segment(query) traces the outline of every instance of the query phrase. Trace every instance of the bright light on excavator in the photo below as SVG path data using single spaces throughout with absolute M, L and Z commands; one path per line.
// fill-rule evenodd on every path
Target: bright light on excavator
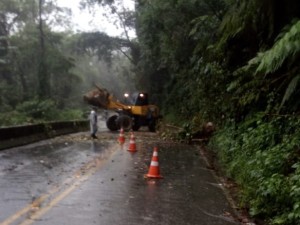
M 128 98 L 129 96 L 128 92 L 127 94 L 126 92 L 124 95 L 125 98 Z
M 145 94 L 141 93 L 138 95 L 143 98 L 145 96 L 143 95 Z

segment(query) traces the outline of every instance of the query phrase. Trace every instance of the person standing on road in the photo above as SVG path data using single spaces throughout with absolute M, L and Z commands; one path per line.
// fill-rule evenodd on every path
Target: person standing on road
M 90 129 L 91 137 L 95 139 L 97 138 L 96 134 L 98 130 L 97 119 L 97 114 L 95 109 L 92 109 L 90 113 L 89 119 L 90 121 Z

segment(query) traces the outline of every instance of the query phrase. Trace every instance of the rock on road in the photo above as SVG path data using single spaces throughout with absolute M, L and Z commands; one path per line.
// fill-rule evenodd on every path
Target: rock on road
M 133 225 L 137 224 L 180 225 L 225 225 L 238 224 L 235 213 L 226 197 L 221 185 L 207 166 L 203 157 L 200 152 L 199 147 L 160 140 L 156 134 L 143 131 L 135 132 L 137 152 L 133 153 L 127 151 L 129 143 L 129 133 L 125 133 L 126 141 L 122 148 L 117 142 L 118 133 L 100 131 L 97 140 L 90 140 L 87 133 L 81 133 L 63 136 L 29 145 L 0 151 L 0 225 L 20 224 L 53 225 L 88 225 L 92 224 L 109 225 Z M 144 175 L 148 172 L 154 147 L 158 147 L 159 168 L 163 179 L 145 179 Z

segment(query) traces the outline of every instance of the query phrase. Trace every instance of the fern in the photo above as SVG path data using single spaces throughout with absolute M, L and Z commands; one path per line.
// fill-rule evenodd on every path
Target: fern
M 300 75 L 298 75 L 294 77 L 289 84 L 286 90 L 280 106 L 281 109 L 282 107 L 287 100 L 289 100 L 289 99 L 291 96 L 295 91 L 300 78 Z
M 255 74 L 268 74 L 276 72 L 279 69 L 288 61 L 291 64 L 295 63 L 296 54 L 300 52 L 300 20 L 297 20 L 291 25 L 285 27 L 282 32 L 278 36 L 275 43 L 272 48 L 264 52 L 259 52 L 255 58 L 251 59 L 248 63 L 247 67 L 249 72 L 250 67 L 255 68 Z M 293 78 L 288 83 L 284 84 L 286 88 L 285 92 L 280 104 L 279 111 L 283 106 L 292 96 L 295 92 L 300 78 L 300 75 L 296 75 L 290 74 L 289 76 Z
M 272 73 L 279 69 L 288 58 L 293 56 L 300 51 L 300 19 L 295 24 L 291 26 L 289 30 L 284 33 L 279 35 L 280 38 L 278 39 L 272 48 L 264 52 L 258 53 L 256 57 L 249 61 L 248 66 L 257 65 L 256 73 L 266 73 L 264 74 Z

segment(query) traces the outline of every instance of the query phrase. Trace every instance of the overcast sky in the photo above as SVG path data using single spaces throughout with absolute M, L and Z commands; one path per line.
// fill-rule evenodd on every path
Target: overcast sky
M 80 0 L 57 0 L 58 6 L 71 8 L 73 17 L 72 16 L 72 21 L 74 24 L 75 30 L 86 31 L 99 31 L 104 32 L 111 36 L 120 36 L 122 32 L 122 30 L 121 29 L 117 29 L 116 26 L 111 23 L 103 16 L 104 10 L 99 7 L 96 11 L 94 15 L 86 9 L 84 10 L 80 10 L 79 7 Z M 134 9 L 134 1 L 130 0 L 123 0 L 125 6 L 130 9 Z M 131 34 L 132 37 L 135 34 Z

